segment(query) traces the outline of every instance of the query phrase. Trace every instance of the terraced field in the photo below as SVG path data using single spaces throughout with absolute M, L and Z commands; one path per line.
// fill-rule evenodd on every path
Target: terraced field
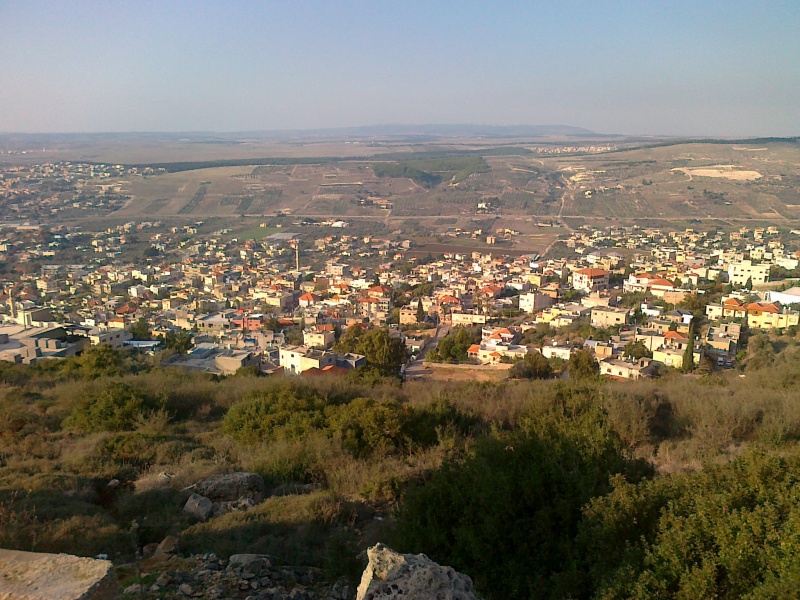
M 436 146 L 420 145 L 410 151 L 347 159 L 344 144 L 335 152 L 329 144 L 329 158 L 308 158 L 309 148 L 300 143 L 296 160 L 288 156 L 274 160 L 279 163 L 205 168 L 124 180 L 122 190 L 133 198 L 115 215 L 122 218 L 184 217 L 193 218 L 240 216 L 264 217 L 280 213 L 318 218 L 341 217 L 372 219 L 397 224 L 413 218 L 438 219 L 474 217 L 480 213 L 524 222 L 528 218 L 545 222 L 608 219 L 626 222 L 649 220 L 683 221 L 713 219 L 793 223 L 800 219 L 800 146 L 792 142 L 769 142 L 762 144 L 688 143 L 574 155 L 537 154 L 524 149 L 507 148 L 502 152 L 488 144 L 482 157 L 481 150 L 465 144 L 461 150 L 438 150 Z M 468 158 L 447 158 L 447 152 L 475 152 Z

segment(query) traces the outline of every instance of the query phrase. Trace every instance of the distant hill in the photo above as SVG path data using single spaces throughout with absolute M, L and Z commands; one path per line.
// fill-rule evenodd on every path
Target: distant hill
M 131 141 L 209 143 L 239 143 L 244 139 L 268 139 L 277 140 L 291 138 L 361 138 L 384 137 L 420 137 L 424 138 L 451 137 L 483 137 L 500 138 L 557 136 L 561 138 L 598 135 L 587 129 L 563 125 L 495 125 L 439 124 L 409 125 L 388 124 L 338 128 L 273 130 L 224 132 L 107 132 L 85 133 L 0 133 L 0 144 L 11 147 L 28 145 L 39 146 L 54 144 L 96 143 L 103 141 Z
M 409 136 L 421 135 L 426 136 L 471 137 L 479 136 L 484 137 L 529 137 L 552 136 L 577 136 L 596 135 L 593 131 L 583 128 L 564 125 L 485 125 L 463 124 L 428 124 L 416 125 L 385 124 L 342 128 L 334 128 L 311 130 L 294 130 L 255 132 L 267 135 L 294 135 L 298 134 L 340 137 Z

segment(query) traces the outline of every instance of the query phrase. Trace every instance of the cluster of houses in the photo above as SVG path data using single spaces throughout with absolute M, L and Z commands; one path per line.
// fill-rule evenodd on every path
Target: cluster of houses
M 337 335 L 354 325 L 391 327 L 414 354 L 426 342 L 416 331 L 441 325 L 479 327 L 482 340 L 469 349 L 469 357 L 482 364 L 513 361 L 535 350 L 547 357 L 567 359 L 576 346 L 549 340 L 539 349 L 522 342 L 526 329 L 544 324 L 556 331 L 579 324 L 611 332 L 608 341 L 582 340 L 601 362 L 601 371 L 610 376 L 634 378 L 647 374 L 651 361 L 680 369 L 689 342 L 696 350 L 693 361 L 709 356 L 720 365 L 730 364 L 739 348 L 740 328 L 777 329 L 798 325 L 799 289 L 758 291 L 768 280 L 772 268 L 797 269 L 798 256 L 787 249 L 777 228 L 742 229 L 731 233 L 625 228 L 579 229 L 564 240 L 568 258 L 542 259 L 536 255 L 511 257 L 480 251 L 423 258 L 409 256 L 410 241 L 341 234 L 308 239 L 287 231 L 257 239 L 238 240 L 227 231 L 202 234 L 203 223 L 167 229 L 159 223 L 128 223 L 95 234 L 64 228 L 48 231 L 17 229 L 0 238 L 0 261 L 21 266 L 35 258 L 44 263 L 35 270 L 22 269 L 5 281 L 0 303 L 6 307 L 0 332 L 0 359 L 27 362 L 73 354 L 92 344 L 127 345 L 154 352 L 159 348 L 158 338 L 180 330 L 190 331 L 196 347 L 175 362 L 184 367 L 225 375 L 253 365 L 268 373 L 341 373 L 364 364 L 364 357 L 336 354 L 332 349 Z M 728 282 L 732 291 L 718 302 L 708 303 L 705 314 L 712 327 L 689 334 L 691 313 L 676 307 L 714 282 Z M 122 261 L 126 246 L 144 237 L 153 251 L 138 260 Z M 652 358 L 626 357 L 623 349 L 632 342 L 643 342 Z M 144 318 L 153 339 L 132 339 L 131 326 Z M 64 250 L 87 256 L 84 263 L 60 263 L 54 257 Z

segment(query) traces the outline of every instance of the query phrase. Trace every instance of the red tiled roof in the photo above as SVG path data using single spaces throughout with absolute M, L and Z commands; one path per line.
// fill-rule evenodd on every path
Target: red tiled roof
M 686 338 L 681 334 L 676 331 L 667 331 L 664 335 L 665 340 L 666 339 L 689 339 L 687 338 Z
M 579 274 L 587 276 L 590 278 L 606 277 L 609 273 L 602 269 L 584 268 L 576 272 Z
M 770 303 L 764 303 L 754 302 L 747 305 L 747 311 L 757 311 L 769 313 L 779 313 L 780 311 L 778 307 L 774 304 Z

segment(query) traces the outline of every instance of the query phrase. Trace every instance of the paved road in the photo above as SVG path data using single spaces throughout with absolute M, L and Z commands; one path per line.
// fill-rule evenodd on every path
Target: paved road
M 408 364 L 405 371 L 405 379 L 414 378 L 430 374 L 432 370 L 423 368 L 424 359 L 428 352 L 436 347 L 441 339 L 445 337 L 450 330 L 450 326 L 445 324 L 440 324 L 437 328 L 436 333 L 421 350 L 417 358 Z

